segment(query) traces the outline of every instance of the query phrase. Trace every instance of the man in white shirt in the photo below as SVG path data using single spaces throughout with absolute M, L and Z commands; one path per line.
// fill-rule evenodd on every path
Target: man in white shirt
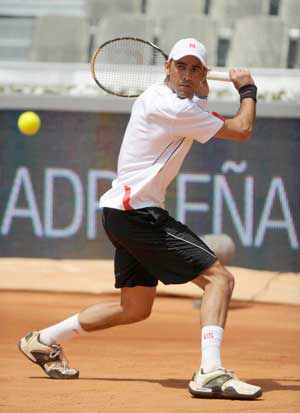
M 260 387 L 243 382 L 231 371 L 223 368 L 221 360 L 221 344 L 230 300 L 234 285 L 233 275 L 222 265 L 212 250 L 196 235 L 184 225 L 172 218 L 164 208 L 164 200 L 167 187 L 177 174 L 184 159 L 194 140 L 203 144 L 212 138 L 245 141 L 250 138 L 255 119 L 256 87 L 249 71 L 245 69 L 232 69 L 229 76 L 240 95 L 240 109 L 236 116 L 226 120 L 217 114 L 206 111 L 205 106 L 208 93 L 206 49 L 196 39 L 182 39 L 175 44 L 165 65 L 166 78 L 163 83 L 153 85 L 136 100 L 125 134 L 118 160 L 118 172 L 111 189 L 100 198 L 100 205 L 103 209 L 103 224 L 107 234 L 116 249 L 115 258 L 116 288 L 121 288 L 121 302 L 96 304 L 57 324 L 36 332 L 30 333 L 20 341 L 20 350 L 34 362 L 40 365 L 49 376 L 55 378 L 78 378 L 79 370 L 68 368 L 59 343 L 75 334 L 103 329 L 118 325 L 128 324 L 143 320 L 150 315 L 158 281 L 168 284 L 181 284 L 191 281 L 204 290 L 201 311 L 202 337 L 202 358 L 200 367 L 189 384 L 189 392 L 196 397 L 214 397 L 254 399 L 262 394 Z

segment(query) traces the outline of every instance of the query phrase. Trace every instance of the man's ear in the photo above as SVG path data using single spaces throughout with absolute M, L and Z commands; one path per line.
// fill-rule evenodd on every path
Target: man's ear
M 170 74 L 170 69 L 171 61 L 165 61 L 165 72 L 168 77 Z

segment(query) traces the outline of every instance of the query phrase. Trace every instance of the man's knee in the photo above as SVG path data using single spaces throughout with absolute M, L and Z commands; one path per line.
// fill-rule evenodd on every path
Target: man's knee
M 223 271 L 220 273 L 220 277 L 222 277 L 223 282 L 226 286 L 227 289 L 232 293 L 233 290 L 235 285 L 235 280 L 233 275 L 231 272 L 224 268 L 225 271 Z
M 228 293 L 228 294 L 232 294 L 234 288 L 235 282 L 233 274 L 217 261 L 213 266 L 209 268 L 206 272 L 193 281 L 202 288 L 204 289 L 208 286 L 212 284 Z
M 151 313 L 151 308 L 138 309 L 130 308 L 123 307 L 124 313 L 125 316 L 128 323 L 132 323 L 139 322 L 145 320 L 150 317 Z
M 235 282 L 233 274 L 225 268 L 223 267 L 224 268 L 219 268 L 211 275 L 207 277 L 210 282 L 213 283 L 225 292 L 230 295 L 232 294 L 234 288 Z

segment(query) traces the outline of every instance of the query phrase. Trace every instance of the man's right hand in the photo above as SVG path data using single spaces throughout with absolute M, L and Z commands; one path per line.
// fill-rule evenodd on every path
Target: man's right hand
M 234 85 L 237 90 L 238 90 L 243 86 L 247 84 L 255 84 L 250 72 L 248 69 L 240 68 L 233 68 L 235 69 L 230 69 L 229 72 L 230 78 Z

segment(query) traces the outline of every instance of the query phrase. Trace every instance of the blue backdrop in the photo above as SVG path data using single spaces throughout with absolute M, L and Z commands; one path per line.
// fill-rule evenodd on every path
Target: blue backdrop
M 101 228 L 101 212 L 97 208 L 97 199 L 109 186 L 115 174 L 118 153 L 129 116 L 119 114 L 39 111 L 43 126 L 36 136 L 28 137 L 20 134 L 17 128 L 17 119 L 20 113 L 16 111 L 0 111 L 1 132 L 0 139 L 0 232 L 0 256 L 46 257 L 51 258 L 112 258 L 113 250 Z M 283 271 L 300 271 L 299 235 L 300 231 L 300 119 L 258 118 L 253 138 L 244 144 L 213 139 L 204 145 L 195 142 L 177 178 L 169 188 L 166 206 L 172 215 L 185 222 L 198 234 L 224 232 L 230 234 L 237 246 L 237 254 L 233 264 L 253 268 Z

